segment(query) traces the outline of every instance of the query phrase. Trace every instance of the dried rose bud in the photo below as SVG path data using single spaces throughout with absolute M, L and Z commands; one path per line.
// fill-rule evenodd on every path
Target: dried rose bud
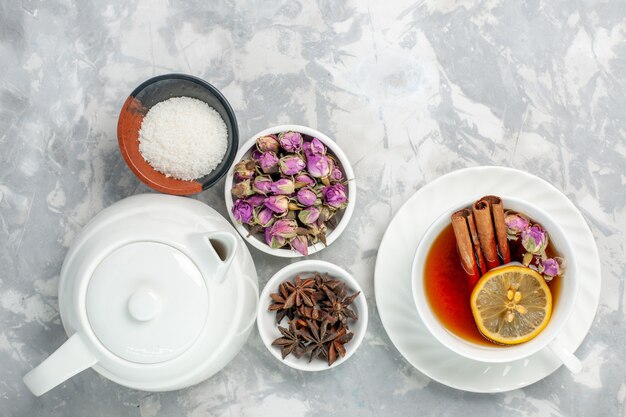
M 529 252 L 533 254 L 540 254 L 544 252 L 547 246 L 548 242 L 548 234 L 541 226 L 537 224 L 525 229 L 521 232 L 522 246 Z
M 254 167 L 255 169 L 255 162 L 252 160 L 243 160 L 235 165 L 234 172 L 234 176 L 236 181 L 241 181 L 247 179 L 252 179 L 256 173 Z
M 307 158 L 314 155 L 321 156 L 326 154 L 327 149 L 319 139 L 313 138 L 311 142 L 305 142 L 303 145 L 303 149 L 305 154 Z
M 320 207 L 320 212 L 319 221 L 320 221 L 325 223 L 335 215 L 336 211 L 331 209 L 330 207 L 324 205 Z
M 296 195 L 297 200 L 301 205 L 306 206 L 312 206 L 315 202 L 317 199 L 317 195 L 310 188 L 306 187 L 299 189 Z
M 340 169 L 335 166 L 332 171 L 330 175 L 331 180 L 335 181 L 336 182 L 341 181 L 343 178 L 343 173 Z
M 259 165 L 264 173 L 272 173 L 278 171 L 278 164 L 279 160 L 275 153 L 271 152 L 266 152 L 256 156 L 259 156 L 255 159 Z
M 260 225 L 262 227 L 267 227 L 271 226 L 274 221 L 274 215 L 273 211 L 266 207 L 255 210 L 254 215 L 254 219 L 256 224 Z
M 279 134 L 278 139 L 279 137 L 280 146 L 288 152 L 292 152 L 293 153 L 298 152 L 302 149 L 303 139 L 301 134 L 296 132 L 285 132 Z
M 318 178 L 326 177 L 330 174 L 330 170 L 329 161 L 327 157 L 323 155 L 310 155 L 307 159 L 307 170 L 309 174 L 313 177 Z
M 282 194 L 287 195 L 292 194 L 295 190 L 294 182 L 290 179 L 286 178 L 281 178 L 271 184 L 271 192 L 275 194 Z
M 338 183 L 331 186 L 325 187 L 322 191 L 323 199 L 324 203 L 331 207 L 336 208 L 344 208 L 347 206 L 348 198 L 347 200 L 345 185 Z
M 304 224 L 309 225 L 315 223 L 318 219 L 320 215 L 320 207 L 311 206 L 299 211 L 298 214 L 298 219 Z
M 287 212 L 289 203 L 289 198 L 283 195 L 279 195 L 275 196 L 271 196 L 266 199 L 264 204 L 268 208 L 274 212 L 280 214 L 284 214 Z
M 308 187 L 312 187 L 316 185 L 316 181 L 308 175 L 303 173 L 302 173 L 300 174 L 299 174 L 294 177 L 295 185 L 296 188 Z
M 557 260 L 552 258 L 549 258 L 542 261 L 540 265 L 539 272 L 547 276 L 552 277 L 560 275 L 560 271 L 559 264 Z
M 279 237 L 286 239 L 290 239 L 296 236 L 298 226 L 296 220 L 284 219 L 280 219 L 273 224 L 271 228 L 271 235 Z
M 271 192 L 271 187 L 273 182 L 270 176 L 264 175 L 260 175 L 255 177 L 253 181 L 252 187 L 255 192 L 263 194 L 267 194 Z
M 271 227 L 270 229 L 269 227 L 264 230 L 264 234 L 266 242 L 271 248 L 273 248 L 277 249 L 283 247 L 286 243 L 286 239 L 285 239 L 281 237 L 272 235 L 271 232 Z
M 242 224 L 249 224 L 253 217 L 253 208 L 251 204 L 247 201 L 241 199 L 237 199 L 234 204 L 232 210 L 233 215 L 236 221 Z
M 281 173 L 285 175 L 294 175 L 300 173 L 304 169 L 306 165 L 304 161 L 300 157 L 296 155 L 288 155 L 280 158 L 279 164 Z
M 237 198 L 244 198 L 253 194 L 253 192 L 250 184 L 250 180 L 245 180 L 238 183 L 234 184 L 231 190 L 232 194 Z
M 260 195 L 256 194 L 258 195 L 252 195 L 245 200 L 250 203 L 255 208 L 263 205 L 266 198 L 264 195 Z
M 528 219 L 522 215 L 514 212 L 507 212 L 504 219 L 507 229 L 507 234 L 512 236 L 516 236 L 520 234 L 524 230 L 526 229 L 531 225 Z
M 305 256 L 309 255 L 308 254 L 308 240 L 306 236 L 299 235 L 295 237 L 289 242 L 289 243 L 292 249 L 295 250 Z
M 272 152 L 276 154 L 279 152 L 279 142 L 273 135 L 270 135 L 257 138 L 256 143 L 257 148 L 261 153 L 268 152 Z

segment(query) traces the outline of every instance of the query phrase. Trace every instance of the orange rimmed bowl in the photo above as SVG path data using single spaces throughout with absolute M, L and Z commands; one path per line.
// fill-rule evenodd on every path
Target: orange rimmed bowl
M 123 157 L 129 167 L 140 180 L 154 190 L 164 193 L 178 195 L 189 195 L 198 193 L 211 187 L 225 175 L 233 162 L 238 148 L 239 135 L 235 114 L 229 103 L 219 90 L 207 82 L 199 78 L 184 74 L 167 74 L 152 78 L 144 82 L 133 91 L 125 102 L 119 115 L 117 132 L 119 147 Z M 144 117 L 153 105 L 173 97 L 190 97 L 203 101 L 218 112 L 227 126 L 228 134 L 228 143 L 226 152 L 220 164 L 210 173 L 202 177 L 189 181 L 181 180 L 169 177 L 156 170 L 144 159 L 139 150 L 139 132 Z

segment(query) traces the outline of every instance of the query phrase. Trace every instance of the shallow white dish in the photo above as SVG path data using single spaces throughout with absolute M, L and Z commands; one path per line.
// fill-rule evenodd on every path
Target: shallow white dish
M 256 248 L 268 254 L 281 257 L 295 258 L 305 256 L 298 252 L 287 248 L 274 249 L 269 246 L 255 235 L 250 235 L 246 227 L 236 221 L 231 210 L 234 203 L 231 191 L 233 183 L 235 165 L 245 157 L 256 144 L 256 139 L 263 136 L 289 131 L 298 132 L 302 134 L 318 138 L 336 157 L 340 162 L 347 180 L 348 198 L 348 207 L 337 215 L 341 217 L 337 225 L 327 236 L 327 245 L 330 246 L 343 232 L 347 226 L 353 213 L 356 202 L 356 183 L 353 169 L 348 159 L 339 146 L 325 134 L 309 127 L 297 125 L 278 125 L 264 130 L 254 135 L 240 147 L 234 162 L 226 176 L 225 187 L 225 198 L 228 214 L 234 227 L 247 242 Z M 308 255 L 318 252 L 326 247 L 323 243 L 319 242 L 308 247 Z
M 368 317 L 367 302 L 362 290 L 357 281 L 345 270 L 331 263 L 318 260 L 305 260 L 288 265 L 277 272 L 267 283 L 261 293 L 258 305 L 257 320 L 257 326 L 263 343 L 274 357 L 281 362 L 293 368 L 304 371 L 321 371 L 335 368 L 349 359 L 359 347 L 367 330 Z M 276 346 L 272 346 L 272 342 L 281 335 L 275 322 L 276 313 L 268 310 L 271 301 L 270 294 L 278 291 L 279 284 L 287 279 L 292 279 L 299 274 L 303 276 L 312 275 L 312 272 L 327 273 L 332 277 L 345 282 L 350 290 L 361 292 L 353 302 L 352 307 L 358 316 L 358 320 L 349 322 L 349 330 L 354 333 L 353 339 L 345 345 L 346 354 L 343 358 L 339 357 L 330 367 L 325 361 L 316 359 L 309 363 L 308 358 L 304 357 L 299 359 L 292 355 L 282 359 L 280 349 Z M 281 325 L 288 328 L 287 318 L 283 318 Z
M 465 202 L 489 194 L 506 195 L 535 202 L 539 208 L 557 218 L 569 242 L 572 242 L 574 256 L 585 261 L 579 263 L 580 284 L 574 312 L 564 327 L 561 340 L 564 347 L 573 353 L 581 344 L 591 325 L 598 305 L 601 282 L 599 255 L 592 235 L 580 212 L 561 192 L 545 181 L 528 173 L 505 167 L 478 167 L 456 171 L 438 178 L 417 191 L 397 213 L 387 229 L 379 249 L 375 273 L 376 301 L 383 325 L 396 348 L 415 368 L 434 380 L 451 387 L 467 391 L 488 393 L 508 391 L 526 386 L 545 378 L 562 364 L 553 353 L 545 349 L 525 359 L 507 363 L 491 364 L 465 358 L 446 348 L 433 337 L 421 321 L 414 303 L 411 290 L 411 271 L 415 250 L 429 225 L 444 212 Z

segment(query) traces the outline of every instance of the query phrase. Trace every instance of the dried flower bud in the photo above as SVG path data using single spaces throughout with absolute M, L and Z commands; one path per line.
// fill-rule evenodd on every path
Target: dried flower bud
M 259 165 L 264 173 L 272 173 L 278 171 L 278 164 L 279 160 L 275 153 L 271 152 L 265 152 L 255 156 L 257 156 L 256 160 Z
M 266 207 L 264 208 L 260 208 L 254 211 L 254 222 L 262 227 L 268 227 L 272 225 L 274 221 L 274 215 L 273 211 Z
M 325 146 L 318 138 L 314 138 L 309 142 L 305 142 L 303 145 L 303 149 L 305 154 L 308 158 L 314 155 L 321 156 L 325 155 L 327 150 Z
M 235 165 L 234 172 L 234 177 L 236 181 L 241 181 L 247 179 L 252 179 L 255 174 L 255 162 L 252 160 L 243 160 Z
M 258 193 L 267 194 L 271 192 L 271 187 L 273 182 L 270 176 L 264 175 L 260 175 L 255 177 L 253 181 L 253 190 Z
M 272 152 L 276 155 L 279 151 L 279 142 L 272 134 L 267 136 L 259 137 L 256 141 L 256 145 L 258 150 L 263 153 L 266 152 Z
M 248 202 L 241 199 L 237 199 L 234 204 L 232 210 L 233 215 L 236 221 L 242 224 L 249 224 L 253 217 L 253 209 L 252 205 Z
M 309 174 L 313 177 L 318 178 L 326 177 L 330 174 L 330 170 L 329 161 L 327 157 L 323 155 L 311 155 L 307 157 L 307 170 Z
M 278 139 L 279 137 L 280 146 L 288 152 L 292 152 L 293 153 L 298 152 L 302 149 L 303 139 L 301 134 L 296 132 L 286 132 L 279 134 Z
M 527 229 L 530 225 L 529 220 L 524 216 L 518 213 L 510 211 L 505 214 L 505 219 L 504 219 L 507 229 L 507 234 L 510 236 L 516 236 L 520 234 L 523 230 Z
M 539 268 L 539 272 L 543 273 L 545 275 L 552 277 L 556 276 L 560 274 L 559 267 L 557 260 L 552 258 L 544 259 L 541 263 L 541 267 Z
M 257 195 L 252 195 L 245 200 L 250 203 L 255 208 L 263 205 L 266 198 L 266 197 L 262 195 L 256 194 Z
M 287 195 L 292 194 L 295 190 L 294 182 L 290 179 L 286 178 L 281 178 L 271 184 L 271 192 L 275 194 L 282 194 Z
M 280 219 L 273 224 L 271 228 L 271 235 L 273 236 L 280 237 L 286 239 L 290 239 L 295 238 L 298 226 L 296 220 L 284 219 Z
M 304 161 L 300 157 L 296 155 L 288 155 L 280 158 L 279 164 L 281 173 L 285 175 L 294 175 L 300 173 L 304 169 L 306 165 Z
M 320 211 L 321 211 L 319 207 L 312 206 L 304 209 L 298 212 L 298 218 L 303 224 L 310 225 L 315 223 L 318 219 L 320 215 Z
M 317 195 L 310 188 L 306 187 L 301 189 L 297 192 L 296 196 L 298 203 L 299 203 L 304 206 L 311 206 L 314 204 L 317 199 Z
M 335 181 L 336 182 L 341 181 L 343 178 L 343 173 L 339 168 L 335 166 L 332 171 L 330 175 L 331 180 Z
M 302 173 L 300 174 L 299 174 L 294 177 L 295 185 L 296 188 L 308 187 L 312 187 L 316 185 L 316 181 L 308 175 L 303 173 Z
M 281 195 L 271 196 L 266 199 L 264 204 L 268 208 L 274 212 L 280 214 L 284 214 L 288 211 L 289 200 L 287 196 Z
M 540 254 L 544 252 L 548 244 L 548 233 L 539 225 L 534 225 L 530 227 L 525 229 L 521 233 L 522 244 L 525 249 L 529 252 L 533 254 Z
M 331 207 L 336 208 L 344 208 L 347 206 L 348 198 L 347 200 L 345 185 L 338 183 L 331 186 L 325 187 L 322 191 L 323 199 L 324 203 Z
M 308 254 L 308 240 L 306 236 L 299 235 L 295 237 L 289 242 L 289 243 L 292 249 L 295 250 L 305 256 L 309 255 Z
M 244 198 L 253 194 L 253 192 L 250 184 L 250 180 L 245 180 L 238 183 L 234 184 L 231 190 L 231 193 L 237 198 Z
M 283 247 L 286 243 L 286 239 L 279 236 L 272 235 L 271 230 L 269 227 L 264 230 L 264 234 L 266 242 L 271 248 L 275 248 L 275 249 Z

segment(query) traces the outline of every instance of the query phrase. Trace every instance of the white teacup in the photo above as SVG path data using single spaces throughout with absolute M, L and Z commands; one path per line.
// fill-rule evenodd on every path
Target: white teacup
M 412 287 L 414 299 L 419 314 L 426 327 L 439 342 L 459 355 L 478 361 L 496 363 L 509 362 L 526 358 L 547 347 L 573 372 L 579 372 L 582 367 L 581 362 L 559 342 L 559 335 L 573 312 L 579 285 L 577 261 L 574 257 L 571 245 L 565 238 L 565 234 L 555 218 L 526 201 L 511 197 L 502 197 L 505 208 L 523 213 L 542 225 L 548 233 L 550 241 L 565 260 L 566 268 L 564 275 L 556 278 L 562 280 L 558 301 L 554 307 L 550 321 L 544 330 L 532 340 L 518 345 L 510 346 L 490 346 L 478 344 L 461 338 L 447 329 L 434 314 L 426 297 L 424 286 L 424 271 L 425 261 L 432 244 L 445 227 L 449 225 L 451 214 L 461 208 L 470 207 L 473 201 L 469 201 L 442 214 L 427 230 L 416 251 L 412 271 Z

